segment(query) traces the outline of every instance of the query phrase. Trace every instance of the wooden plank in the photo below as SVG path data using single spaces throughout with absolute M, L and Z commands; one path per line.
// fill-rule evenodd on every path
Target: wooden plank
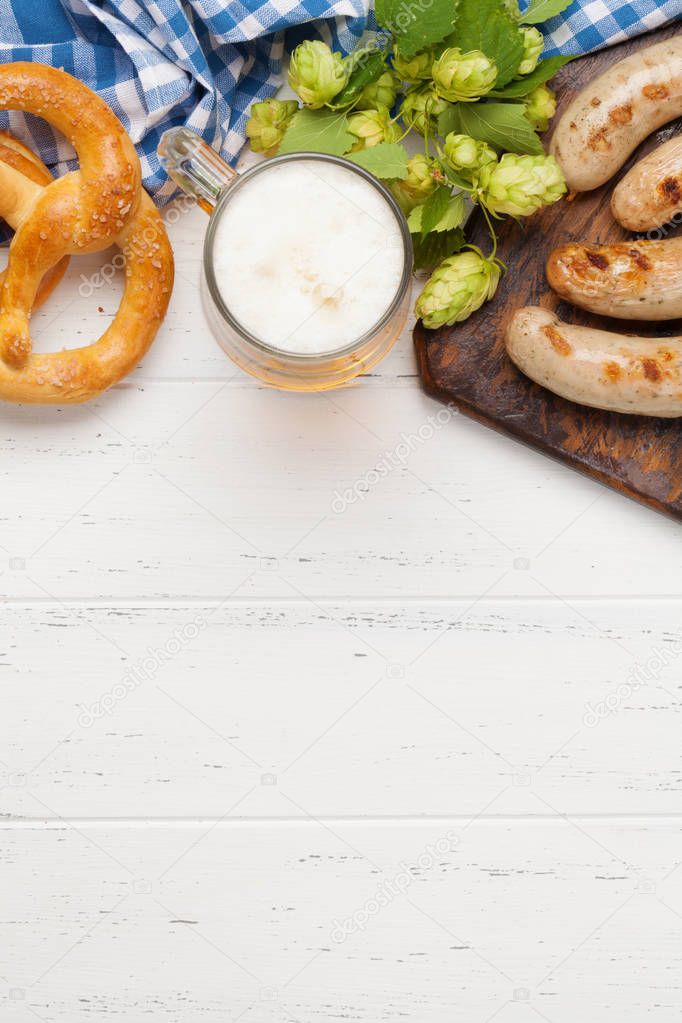
M 629 416 L 590 409 L 563 399 L 533 383 L 512 365 L 504 346 L 505 324 L 513 311 L 527 305 L 542 305 L 556 310 L 561 319 L 615 331 L 665 337 L 679 334 L 679 323 L 650 324 L 605 319 L 558 301 L 545 280 L 545 261 L 550 252 L 564 242 L 619 242 L 630 235 L 613 220 L 609 203 L 615 179 L 603 187 L 545 208 L 519 226 L 510 218 L 500 226 L 498 256 L 508 268 L 494 299 L 464 323 L 432 332 L 418 325 L 415 336 L 422 378 L 427 391 L 488 426 L 519 439 L 624 494 L 682 520 L 682 432 L 681 421 Z M 557 118 L 576 93 L 615 62 L 636 51 L 678 33 L 675 25 L 572 62 L 556 76 L 559 101 Z M 480 215 L 472 217 L 470 241 L 487 251 L 490 245 L 487 225 Z M 624 170 L 674 131 L 674 125 L 655 134 L 638 149 Z
M 601 488 L 441 408 L 415 389 L 384 389 L 379 403 L 359 389 L 326 396 L 284 395 L 262 390 L 222 390 L 219 383 L 182 385 L 166 383 L 124 388 L 91 405 L 72 408 L 6 407 L 0 437 L 3 500 L 0 515 L 0 591 L 5 598 L 158 598 L 248 596 L 431 596 L 629 594 L 678 594 L 682 560 L 677 527 L 623 503 Z
M 682 783 L 679 729 L 682 690 L 680 602 L 483 602 L 322 604 L 301 601 L 165 606 L 10 605 L 3 610 L 3 625 L 13 641 L 0 655 L 2 690 L 0 814 L 25 817 L 198 817 L 412 816 L 453 814 L 670 813 L 679 811 Z
M 567 1023 L 577 1018 L 638 1023 L 644 1018 L 667 1023 L 682 1007 L 678 978 L 682 963 L 682 877 L 679 868 L 680 820 L 591 822 L 440 822 L 436 824 L 237 826 L 86 827 L 0 830 L 0 851 L 4 888 L 0 934 L 8 1018 L 77 1023 L 97 1017 L 144 1019 L 286 1021 L 346 1018 L 372 1023 L 404 1018 L 436 1023 L 450 1017 Z

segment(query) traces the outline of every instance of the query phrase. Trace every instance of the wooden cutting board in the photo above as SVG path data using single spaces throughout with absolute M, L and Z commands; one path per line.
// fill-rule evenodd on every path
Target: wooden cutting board
M 509 360 L 503 342 L 505 322 L 512 311 L 524 305 L 540 305 L 556 310 L 561 319 L 618 331 L 655 336 L 682 334 L 682 321 L 673 321 L 659 325 L 601 318 L 560 301 L 546 283 L 544 266 L 548 253 L 559 244 L 573 241 L 614 242 L 631 236 L 612 219 L 608 204 L 613 187 L 634 161 L 682 129 L 679 123 L 661 130 L 642 144 L 617 177 L 602 188 L 561 201 L 540 211 L 520 226 L 510 219 L 500 222 L 498 254 L 508 268 L 494 299 L 462 324 L 429 332 L 418 322 L 414 334 L 421 378 L 427 392 L 492 428 L 512 436 L 647 505 L 682 521 L 682 421 L 630 416 L 590 409 L 560 398 L 524 377 Z M 567 64 L 551 83 L 558 93 L 558 116 L 578 90 L 620 58 L 681 31 L 679 24 Z M 491 249 L 487 229 L 479 211 L 469 221 L 468 238 L 486 252 Z

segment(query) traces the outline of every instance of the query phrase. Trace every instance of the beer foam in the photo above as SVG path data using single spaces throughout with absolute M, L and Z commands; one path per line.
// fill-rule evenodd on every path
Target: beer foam
M 283 352 L 312 355 L 330 352 L 351 344 L 376 325 L 390 306 L 399 289 L 404 263 L 404 243 L 397 216 L 379 191 L 358 173 L 337 164 L 305 159 L 274 165 L 241 184 L 223 208 L 213 239 L 213 260 L 216 283 L 224 302 L 237 322 L 262 342 Z

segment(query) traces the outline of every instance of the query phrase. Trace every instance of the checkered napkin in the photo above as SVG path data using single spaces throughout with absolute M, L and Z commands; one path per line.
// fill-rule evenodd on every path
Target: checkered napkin
M 234 161 L 243 145 L 249 105 L 274 93 L 281 83 L 283 52 L 303 37 L 317 35 L 341 52 L 348 53 L 373 22 L 368 0 L 0 0 L 0 61 L 30 60 L 64 68 L 98 92 L 114 109 L 135 142 L 142 161 L 144 184 L 161 205 L 169 199 L 174 189 L 159 165 L 155 150 L 162 132 L 171 126 L 186 124 L 215 146 L 227 160 Z M 549 53 L 580 53 L 603 47 L 682 17 L 682 0 L 574 0 L 570 8 L 545 26 Z M 0 128 L 8 128 L 31 144 L 58 175 L 75 166 L 73 149 L 44 123 L 28 115 L 1 112 Z

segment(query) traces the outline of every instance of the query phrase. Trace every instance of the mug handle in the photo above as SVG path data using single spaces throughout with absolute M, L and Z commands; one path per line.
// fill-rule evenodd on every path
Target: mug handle
M 184 127 L 175 127 L 164 132 L 160 140 L 157 151 L 161 163 L 168 176 L 208 214 L 212 213 L 220 193 L 233 182 L 238 175 L 202 138 L 193 131 Z

